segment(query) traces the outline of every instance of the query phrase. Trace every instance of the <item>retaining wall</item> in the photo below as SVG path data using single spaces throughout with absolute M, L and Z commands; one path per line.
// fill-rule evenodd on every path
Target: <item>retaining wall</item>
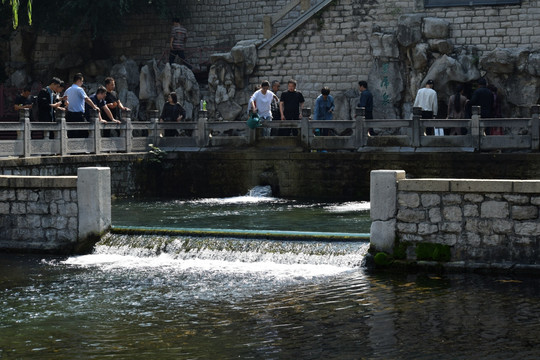
M 101 234 L 111 226 L 110 168 L 78 168 L 78 176 L 24 176 L 4 175 L 0 176 L 0 250 L 35 252 L 71 253 L 88 251 Z
M 405 171 L 372 171 L 371 176 L 371 216 L 372 220 L 371 239 L 374 250 L 392 253 L 396 256 L 403 255 L 407 261 L 426 260 L 441 260 L 427 257 L 419 248 L 429 244 L 440 244 L 439 251 L 449 251 L 448 266 L 469 268 L 488 267 L 531 267 L 540 270 L 540 180 L 488 180 L 466 179 L 405 179 Z

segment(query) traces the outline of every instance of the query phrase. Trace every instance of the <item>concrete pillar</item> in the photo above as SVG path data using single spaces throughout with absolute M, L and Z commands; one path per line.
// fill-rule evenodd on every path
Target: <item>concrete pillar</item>
M 98 239 L 101 234 L 109 229 L 111 225 L 111 183 L 110 168 L 106 167 L 85 167 L 83 168 L 78 168 L 77 175 L 77 183 L 78 217 L 79 221 L 78 232 L 78 243 L 87 242 L 93 238 Z
M 538 151 L 540 146 L 540 107 L 539 105 L 535 105 L 531 107 L 531 150 L 534 151 Z
M 421 107 L 413 107 L 413 112 L 412 133 L 412 146 L 415 147 L 420 147 L 421 143 L 421 137 L 425 135 L 425 131 L 420 125 L 420 121 L 421 117 L 422 109 Z
M 367 142 L 367 137 L 365 133 L 365 107 L 356 107 L 355 110 L 356 134 L 355 132 L 356 142 L 360 149 L 361 148 L 365 146 Z
M 310 144 L 309 136 L 310 132 L 309 119 L 311 115 L 311 109 L 309 108 L 304 108 L 303 107 L 301 116 L 302 116 L 300 127 L 300 132 L 301 140 L 304 145 L 307 148 L 309 148 Z
M 371 247 L 377 251 L 393 252 L 396 230 L 397 196 L 397 184 L 400 179 L 405 179 L 405 171 L 401 170 L 373 170 L 370 175 L 370 215 L 372 223 L 370 233 L 370 239 Z
M 206 123 L 208 120 L 208 114 L 207 110 L 199 110 L 198 114 L 197 127 L 197 143 L 199 147 L 205 147 L 207 144 L 208 135 L 206 133 Z

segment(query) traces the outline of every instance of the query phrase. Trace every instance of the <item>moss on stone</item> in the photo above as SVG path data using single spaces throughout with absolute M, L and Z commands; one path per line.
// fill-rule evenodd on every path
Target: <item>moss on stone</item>
M 425 243 L 419 243 L 416 247 L 417 260 L 438 261 L 443 261 L 445 262 L 450 261 L 451 255 L 450 250 L 450 246 L 441 244 Z

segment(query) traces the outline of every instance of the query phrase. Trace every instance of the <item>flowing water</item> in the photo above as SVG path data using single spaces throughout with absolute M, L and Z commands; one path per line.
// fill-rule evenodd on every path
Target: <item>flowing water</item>
M 0 254 L 0 359 L 336 359 L 536 359 L 540 357 L 540 286 L 537 278 L 446 274 L 369 274 L 360 265 L 367 248 L 367 242 L 291 241 L 111 234 L 98 244 L 93 255 L 64 257 Z M 309 203 L 267 198 L 249 199 L 234 198 L 160 202 L 118 201 L 113 206 L 113 225 L 129 226 L 236 228 L 262 230 L 290 230 L 364 232 L 369 228 L 368 205 L 361 203 Z

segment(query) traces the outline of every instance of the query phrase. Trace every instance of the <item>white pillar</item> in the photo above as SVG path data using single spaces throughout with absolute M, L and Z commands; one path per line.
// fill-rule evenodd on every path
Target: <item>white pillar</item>
M 77 174 L 78 178 L 77 183 L 78 215 L 79 222 L 78 231 L 78 241 L 84 241 L 90 236 L 98 236 L 109 229 L 111 225 L 111 183 L 110 168 L 106 167 L 85 167 L 83 168 L 78 168 Z
M 376 170 L 370 172 L 370 217 L 372 222 L 370 233 L 370 239 L 371 247 L 377 251 L 384 251 L 389 253 L 393 253 L 396 230 L 397 196 L 397 184 L 400 179 L 405 179 L 405 171 L 401 170 Z

